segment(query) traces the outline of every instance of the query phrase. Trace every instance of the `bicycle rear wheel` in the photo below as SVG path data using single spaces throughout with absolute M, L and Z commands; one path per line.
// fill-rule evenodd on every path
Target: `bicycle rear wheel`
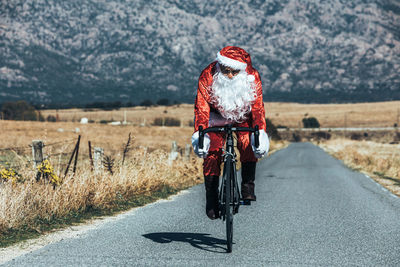
M 232 252 L 233 229 L 233 207 L 231 203 L 233 199 L 233 191 L 234 189 L 232 183 L 232 178 L 233 172 L 232 163 L 228 159 L 226 163 L 225 175 L 225 179 L 224 180 L 226 184 L 225 185 L 225 217 L 226 225 L 227 245 L 227 249 L 228 253 Z

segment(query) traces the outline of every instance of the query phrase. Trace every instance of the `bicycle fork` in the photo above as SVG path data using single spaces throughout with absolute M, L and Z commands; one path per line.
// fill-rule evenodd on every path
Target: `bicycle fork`
M 219 194 L 219 202 L 221 206 L 220 208 L 221 212 L 221 219 L 225 220 L 225 209 L 223 208 L 226 202 L 225 191 L 226 193 L 226 183 L 231 183 L 230 205 L 233 209 L 233 214 L 238 213 L 241 198 L 238 184 L 236 176 L 236 162 L 235 155 L 231 153 L 224 151 L 224 174 L 225 172 L 225 168 L 231 168 L 232 172 L 231 173 L 231 177 L 227 177 L 223 174 L 223 179 L 220 187 Z M 230 164 L 232 166 L 226 166 Z

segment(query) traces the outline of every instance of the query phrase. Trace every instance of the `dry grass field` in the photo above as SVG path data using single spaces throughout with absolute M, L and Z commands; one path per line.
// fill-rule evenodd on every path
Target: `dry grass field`
M 60 121 L 69 121 L 67 122 L 75 121 L 79 122 L 81 118 L 85 117 L 96 122 L 99 122 L 103 120 L 108 121 L 123 121 L 126 113 L 126 121 L 136 126 L 149 126 L 153 124 L 155 118 L 161 118 L 172 117 L 181 120 L 183 126 L 188 126 L 192 123 L 194 118 L 193 105 L 187 104 L 180 104 L 182 105 L 147 107 L 140 107 L 123 108 L 116 110 L 109 111 L 97 109 L 92 109 L 88 110 L 82 109 L 54 110 L 46 110 L 40 111 L 45 118 L 50 115 L 57 117 L 58 116 Z
M 400 108 L 400 101 L 393 101 L 389 102 L 360 103 L 352 104 L 307 104 L 285 103 L 265 103 L 267 118 L 270 118 L 275 125 L 282 125 L 293 128 L 299 127 L 301 124 L 301 120 L 305 117 L 306 113 L 308 117 L 316 117 L 322 127 L 393 127 L 394 123 L 399 124 Z
M 322 127 L 392 127 L 395 123 L 399 124 L 400 108 L 400 101 L 393 101 L 389 102 L 360 103 L 352 104 L 309 104 L 287 103 L 265 102 L 266 117 L 272 120 L 275 125 L 282 125 L 293 128 L 298 127 L 306 114 L 309 117 L 316 117 L 320 123 Z M 156 107 L 144 107 L 122 108 L 120 110 L 108 111 L 97 110 L 87 111 L 75 109 L 67 110 L 46 110 L 42 111 L 44 117 L 57 115 L 61 121 L 78 121 L 83 117 L 99 122 L 101 120 L 110 120 L 123 121 L 125 112 L 127 120 L 135 125 L 145 124 L 151 125 L 156 117 L 173 117 L 181 120 L 183 126 L 187 126 L 193 119 L 193 105 L 187 104 L 183 104 L 166 107 L 162 106 Z
M 202 160 L 195 157 L 193 152 L 189 161 L 180 156 L 170 165 L 168 158 L 173 139 L 181 149 L 190 143 L 193 127 L 174 127 L 119 125 L 117 126 L 97 123 L 83 124 L 76 122 L 53 122 L 0 121 L 0 172 L 10 167 L 20 175 L 20 182 L 0 181 L 0 247 L 11 243 L 27 233 L 48 231 L 57 224 L 68 223 L 71 218 L 95 211 L 102 212 L 112 209 L 119 209 L 121 205 L 127 208 L 142 203 L 141 198 L 152 200 L 154 195 L 164 196 L 195 184 L 203 182 L 202 173 Z M 32 140 L 42 140 L 45 145 L 43 151 L 44 157 L 48 158 L 57 176 L 62 180 L 61 185 L 54 187 L 50 184 L 36 181 L 37 170 L 33 168 L 31 144 Z M 88 149 L 88 141 L 91 141 L 92 147 L 103 147 L 106 156 L 110 156 L 114 160 L 113 175 L 106 170 L 99 173 L 91 171 Z M 82 135 L 76 174 L 71 172 L 64 178 L 64 171 L 78 136 Z M 132 137 L 132 144 L 124 165 L 121 162 L 124 147 L 130 132 Z M 283 146 L 285 142 L 271 144 L 271 151 Z M 11 150 L 3 150 L 7 148 L 14 148 Z
M 67 222 L 71 216 L 81 216 L 94 210 L 101 212 L 117 208 L 126 203 L 126 208 L 142 202 L 139 198 L 151 199 L 155 195 L 166 195 L 202 182 L 201 161 L 192 154 L 190 161 L 179 157 L 170 166 L 168 159 L 171 143 L 174 139 L 181 148 L 188 144 L 193 130 L 188 127 L 164 127 L 116 126 L 104 124 L 82 124 L 75 122 L 55 122 L 0 121 L 0 172 L 10 167 L 20 175 L 22 182 L 4 182 L 0 177 L 0 246 L 6 245 L 18 236 L 34 232 L 40 232 L 51 229 L 54 223 Z M 44 157 L 48 157 L 56 175 L 63 179 L 62 184 L 53 189 L 53 185 L 37 183 L 35 179 L 37 170 L 33 169 L 31 140 L 42 140 L 45 144 L 43 151 Z M 88 149 L 88 141 L 91 141 L 92 147 L 103 147 L 105 156 L 110 156 L 114 161 L 113 175 L 105 170 L 97 174 L 91 171 Z M 78 135 L 82 135 L 76 174 L 72 177 L 72 165 L 68 174 L 64 180 L 64 171 L 77 139 Z M 130 132 L 132 137 L 132 142 L 123 167 L 121 161 L 124 147 Z M 15 148 L 12 150 L 3 150 L 6 148 Z
M 348 166 L 357 170 L 362 171 L 390 190 L 392 192 L 400 196 L 400 144 L 385 144 L 368 141 L 354 141 L 346 139 L 336 139 L 334 140 L 325 141 L 319 144 L 322 148 L 335 157 L 343 161 Z
M 127 141 L 129 133 L 132 133 L 134 147 L 148 147 L 152 149 L 160 148 L 166 150 L 171 148 L 172 141 L 176 141 L 178 145 L 183 147 L 190 142 L 190 138 L 193 132 L 192 127 L 141 127 L 129 125 L 121 126 L 116 126 L 105 124 L 92 123 L 90 124 L 82 124 L 75 122 L 59 122 L 55 123 L 49 122 L 9 121 L 0 121 L 0 148 L 15 147 L 27 147 L 34 140 L 42 140 L 45 144 L 49 144 L 61 142 L 70 143 L 76 141 L 78 135 L 82 136 L 81 144 L 82 154 L 87 156 L 88 146 L 88 141 L 91 141 L 93 147 L 97 146 L 104 148 L 105 153 L 118 153 L 122 152 L 122 147 Z
M 49 230 L 53 224 L 68 224 L 68 221 L 90 212 L 100 213 L 104 211 L 130 207 L 143 204 L 143 200 L 150 199 L 156 194 L 164 197 L 169 194 L 201 182 L 201 161 L 194 158 L 185 161 L 181 159 L 176 160 L 170 165 L 168 161 L 168 154 L 160 149 L 150 153 L 145 149 L 137 149 L 131 152 L 126 164 L 122 165 L 120 159 L 116 160 L 113 174 L 106 171 L 98 173 L 90 171 L 89 163 L 85 168 L 79 168 L 73 177 L 71 173 L 63 180 L 61 185 L 54 187 L 43 180 L 36 182 L 36 170 L 28 167 L 18 169 L 19 173 L 25 180 L 21 182 L 7 182 L 0 184 L 0 246 L 8 245 L 7 235 L 22 235 L 26 232 L 40 232 Z
M 202 182 L 201 161 L 192 155 L 190 160 L 185 160 L 181 156 L 171 165 L 167 161 L 172 141 L 176 141 L 181 150 L 189 143 L 194 128 L 189 125 L 193 118 L 193 105 L 184 104 L 166 107 L 161 106 L 148 108 L 138 107 L 110 111 L 58 110 L 40 111 L 45 118 L 50 115 L 59 117 L 59 122 L 0 121 L 0 165 L 13 167 L 23 178 L 23 182 L 0 182 L 0 242 L 9 235 L 20 230 L 41 232 L 47 228 L 42 225 L 49 225 L 75 214 L 83 214 L 91 210 L 106 210 L 115 208 L 124 203 L 136 203 L 138 196 L 150 196 L 156 192 L 172 192 Z M 398 121 L 400 101 L 377 103 L 353 104 L 310 105 L 287 103 L 265 103 L 267 115 L 275 124 L 298 128 L 304 115 L 317 118 L 323 127 L 343 127 L 346 116 L 346 127 L 382 127 L 391 126 Z M 333 134 L 332 139 L 318 144 L 353 168 L 366 171 L 395 193 L 399 194 L 400 145 L 380 144 L 377 138 L 375 142 L 340 140 Z M 56 174 L 62 178 L 68 160 L 73 150 L 78 135 L 82 135 L 76 176 L 67 175 L 62 184 L 54 189 L 51 185 L 35 182 L 36 170 L 33 169 L 31 145 L 32 140 L 41 140 L 45 142 L 44 156 L 49 158 Z M 106 155 L 115 160 L 113 175 L 106 171 L 97 174 L 91 171 L 89 158 L 88 141 L 91 141 L 92 147 L 102 147 Z M 181 127 L 152 126 L 154 119 L 172 117 L 181 121 Z M 121 161 L 124 147 L 131 132 L 132 139 L 131 149 L 127 156 L 126 164 L 122 166 Z M 125 114 L 128 124 L 116 126 L 102 123 L 99 121 L 123 121 Z M 271 142 L 271 151 L 284 147 L 288 142 Z M 96 123 L 82 124 L 78 123 L 83 116 Z M 384 142 L 389 143 L 394 133 L 390 133 L 391 137 Z M 12 150 L 4 150 L 4 148 L 15 148 Z

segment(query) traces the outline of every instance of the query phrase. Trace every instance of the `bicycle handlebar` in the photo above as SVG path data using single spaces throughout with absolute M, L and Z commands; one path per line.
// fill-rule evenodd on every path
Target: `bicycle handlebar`
M 204 144 L 204 135 L 209 132 L 254 132 L 255 142 L 255 147 L 258 148 L 259 146 L 259 127 L 257 124 L 254 128 L 246 127 L 235 127 L 229 124 L 229 125 L 213 127 L 210 127 L 203 130 L 203 126 L 199 126 L 199 148 L 203 150 Z

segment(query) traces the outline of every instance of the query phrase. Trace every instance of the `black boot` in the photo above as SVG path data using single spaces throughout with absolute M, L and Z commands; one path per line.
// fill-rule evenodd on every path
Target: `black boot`
M 242 178 L 241 189 L 242 199 L 245 200 L 256 201 L 256 197 L 254 191 L 255 184 L 254 183 L 255 180 L 256 162 L 243 162 L 242 165 L 241 170 Z
M 211 219 L 214 219 L 219 218 L 218 196 L 219 177 L 217 176 L 205 176 L 204 179 L 205 179 L 206 199 L 206 212 L 207 216 Z

